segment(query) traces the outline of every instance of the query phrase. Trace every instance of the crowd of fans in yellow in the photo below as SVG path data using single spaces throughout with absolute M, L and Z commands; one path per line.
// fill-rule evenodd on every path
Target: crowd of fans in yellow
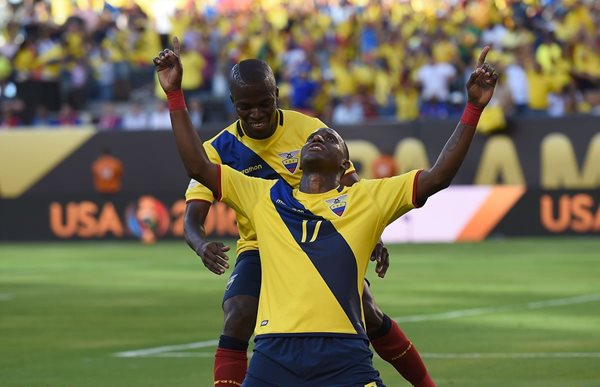
M 573 113 L 600 114 L 600 2 L 583 0 L 537 0 L 523 1 L 501 0 L 254 0 L 118 1 L 24 0 L 20 2 L 6 2 L 0 16 L 0 81 L 3 125 L 65 123 L 52 110 L 86 112 L 103 103 L 135 101 L 145 106 L 149 98 L 160 99 L 164 93 L 156 92 L 152 59 L 176 35 L 183 42 L 184 86 L 186 96 L 197 103 L 221 103 L 225 114 L 232 111 L 228 103 L 227 74 L 233 63 L 251 57 L 266 60 L 276 72 L 282 107 L 306 111 L 332 123 L 351 124 L 373 119 L 412 120 L 422 117 L 443 118 L 456 114 L 464 102 L 464 79 L 482 45 L 489 44 L 494 49 L 488 58 L 502 73 L 497 93 L 481 124 L 493 128 L 501 126 L 506 115 L 544 115 L 559 116 Z M 42 89 L 54 90 L 61 104 L 57 107 L 20 92 L 29 82 Z M 50 109 L 49 119 L 40 121 L 40 113 Z M 119 128 L 117 119 L 108 129 Z M 72 124 L 82 121 L 79 115 Z

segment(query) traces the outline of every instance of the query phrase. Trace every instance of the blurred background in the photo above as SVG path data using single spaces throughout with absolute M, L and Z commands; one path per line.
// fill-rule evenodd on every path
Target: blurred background
M 0 342 L 0 386 L 70 385 L 211 385 L 212 353 L 221 325 L 220 297 L 227 278 L 210 274 L 182 240 L 187 178 L 173 143 L 164 93 L 157 84 L 152 59 L 178 35 L 183 44 L 184 90 L 192 122 L 205 140 L 236 120 L 226 81 L 232 65 L 246 58 L 262 58 L 275 70 L 281 107 L 316 116 L 341 132 L 362 178 L 384 177 L 432 165 L 463 111 L 466 96 L 464 86 L 483 45 L 492 46 L 488 59 L 501 74 L 493 100 L 482 115 L 472 147 L 452 187 L 432 197 L 426 207 L 391 223 L 383 237 L 392 252 L 389 279 L 374 281 L 373 291 L 382 309 L 395 318 L 418 347 L 439 386 L 600 386 L 600 284 L 600 1 L 586 0 L 194 0 L 0 0 Z M 234 212 L 215 202 L 206 224 L 207 234 L 232 244 L 237 234 Z M 375 362 L 390 387 L 406 383 L 378 358 Z
M 184 47 L 183 60 L 186 71 L 184 86 L 191 109 L 198 114 L 197 123 L 231 120 L 232 109 L 228 101 L 227 74 L 233 64 L 248 57 L 264 59 L 274 68 L 279 84 L 282 107 L 306 111 L 334 124 L 354 124 L 366 121 L 410 121 L 421 118 L 447 118 L 462 112 L 465 80 L 482 45 L 494 47 L 490 59 L 503 74 L 495 102 L 499 117 L 544 116 L 560 117 L 573 114 L 600 115 L 599 3 L 595 1 L 513 1 L 509 0 L 457 1 L 414 0 L 410 1 L 326 0 L 304 1 L 202 1 L 2 0 L 0 26 L 0 82 L 2 93 L 2 123 L 3 127 L 76 125 L 93 124 L 100 130 L 168 129 L 168 124 L 161 118 L 163 95 L 154 82 L 152 59 L 161 49 L 169 46 L 172 35 L 181 37 Z

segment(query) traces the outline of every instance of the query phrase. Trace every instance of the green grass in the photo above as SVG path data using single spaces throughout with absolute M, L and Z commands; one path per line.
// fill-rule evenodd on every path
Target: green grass
M 119 243 L 0 244 L 0 386 L 211 386 L 212 347 L 177 352 L 188 357 L 114 357 L 116 352 L 217 339 L 222 321 L 220 302 L 226 278 L 209 273 L 183 242 L 161 242 L 153 246 Z M 403 318 L 424 314 L 424 321 L 399 323 L 414 342 L 439 386 L 600 386 L 600 357 L 552 358 L 545 356 L 515 358 L 520 353 L 592 353 L 600 356 L 600 297 L 554 306 L 540 304 L 538 308 L 527 307 L 531 302 L 600 294 L 600 239 L 529 239 L 455 245 L 409 245 L 391 246 L 391 267 L 385 280 L 377 279 L 370 267 L 369 276 L 378 305 L 390 316 Z M 387 364 L 376 357 L 375 363 L 388 387 L 409 385 Z M 432 319 L 434 314 L 483 307 L 481 314 L 451 318 Z M 482 354 L 479 359 L 468 354 Z

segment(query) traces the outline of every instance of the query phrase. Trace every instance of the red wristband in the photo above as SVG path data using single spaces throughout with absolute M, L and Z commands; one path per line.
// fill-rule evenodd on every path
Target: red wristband
M 181 110 L 185 110 L 187 109 L 183 92 L 180 88 L 180 90 L 172 91 L 166 93 L 167 99 L 168 108 L 170 112 Z
M 460 120 L 461 124 L 476 127 L 478 123 L 480 117 L 483 111 L 483 108 L 478 107 L 468 102 L 463 113 Z

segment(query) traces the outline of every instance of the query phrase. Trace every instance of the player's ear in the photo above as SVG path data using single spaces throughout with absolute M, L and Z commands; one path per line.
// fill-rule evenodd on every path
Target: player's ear
M 349 169 L 350 167 L 350 161 L 346 159 L 345 158 L 342 162 L 342 167 L 344 170 L 345 171 Z

